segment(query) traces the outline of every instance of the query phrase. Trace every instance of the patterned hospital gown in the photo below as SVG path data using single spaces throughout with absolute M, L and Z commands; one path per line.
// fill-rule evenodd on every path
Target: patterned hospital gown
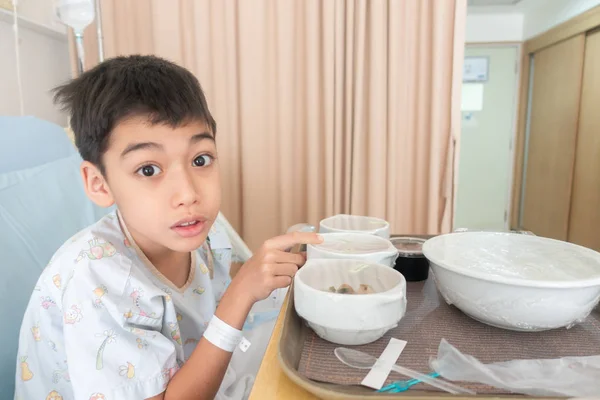
M 78 399 L 93 400 L 144 399 L 161 393 L 171 378 L 191 354 L 215 310 L 217 303 L 229 282 L 231 246 L 224 230 L 215 224 L 209 234 L 210 249 L 206 244 L 192 255 L 192 266 L 188 281 L 182 289 L 177 288 L 156 270 L 135 244 L 125 228 L 125 233 L 120 228 L 118 212 L 113 212 L 72 238 L 59 249 L 41 275 L 28 305 L 21 328 L 16 373 L 16 399 L 63 400 Z M 212 272 L 206 267 L 215 265 Z

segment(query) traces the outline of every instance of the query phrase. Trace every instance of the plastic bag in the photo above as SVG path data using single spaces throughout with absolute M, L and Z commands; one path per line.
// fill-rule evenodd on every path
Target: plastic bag
M 361 255 L 380 252 L 391 253 L 397 252 L 396 248 L 388 241 L 382 239 L 374 235 L 355 236 L 357 234 L 339 233 L 334 234 L 323 234 L 324 239 L 322 243 L 312 246 L 316 250 L 320 250 L 324 252 L 340 254 L 341 253 L 355 255 Z
M 327 218 L 320 221 L 319 228 L 319 233 L 344 232 L 358 232 L 370 234 L 382 237 L 382 238 L 389 239 L 390 235 L 390 227 L 388 222 L 382 219 L 373 217 L 365 216 L 343 214 L 339 214 Z
M 463 354 L 442 338 L 438 351 L 437 358 L 430 360 L 430 366 L 443 377 L 452 381 L 462 381 L 485 384 L 517 393 L 536 396 L 596 396 L 600 396 L 600 356 L 578 357 L 568 357 L 556 359 L 524 360 L 516 360 L 487 364 L 483 364 L 472 356 Z

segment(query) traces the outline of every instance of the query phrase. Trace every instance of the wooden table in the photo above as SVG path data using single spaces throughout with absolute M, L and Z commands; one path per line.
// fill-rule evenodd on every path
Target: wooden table
M 294 400 L 318 400 L 318 398 L 292 382 L 284 373 L 280 367 L 277 354 L 278 352 L 278 345 L 285 315 L 285 310 L 287 306 L 288 297 L 286 296 L 276 323 L 253 387 L 249 400 L 273 400 L 277 399 Z

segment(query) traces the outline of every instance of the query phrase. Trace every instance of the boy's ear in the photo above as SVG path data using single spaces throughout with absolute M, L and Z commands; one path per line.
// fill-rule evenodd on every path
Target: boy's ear
M 91 200 L 99 206 L 104 208 L 112 206 L 114 203 L 114 199 L 107 182 L 105 178 L 97 166 L 85 160 L 81 165 L 80 171 L 83 179 L 84 188 L 87 195 Z

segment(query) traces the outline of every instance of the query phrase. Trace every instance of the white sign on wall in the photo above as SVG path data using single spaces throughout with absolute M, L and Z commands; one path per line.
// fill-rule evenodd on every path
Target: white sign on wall
M 464 61 L 463 74 L 463 82 L 487 82 L 488 78 L 489 66 L 489 57 L 465 57 Z
M 461 111 L 482 111 L 483 109 L 484 84 L 480 83 L 463 83 L 462 87 L 461 102 Z

